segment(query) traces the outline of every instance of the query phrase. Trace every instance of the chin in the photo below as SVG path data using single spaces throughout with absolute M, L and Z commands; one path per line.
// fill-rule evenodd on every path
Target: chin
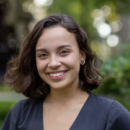
M 63 83 L 61 84 L 55 84 L 55 86 L 53 82 L 53 85 L 50 85 L 50 89 L 60 90 L 63 89 L 67 88 L 68 85 L 63 85 Z

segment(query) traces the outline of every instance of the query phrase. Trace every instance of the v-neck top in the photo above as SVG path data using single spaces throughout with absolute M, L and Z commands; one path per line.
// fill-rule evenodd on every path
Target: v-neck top
M 71 126 L 69 130 L 130 130 L 130 112 L 119 103 L 119 102 L 112 100 L 96 95 L 92 93 L 89 93 L 89 97 L 88 98 L 81 109 L 77 117 Z M 13 108 L 11 109 L 6 117 L 1 130 L 44 130 L 43 119 L 43 100 L 29 99 L 24 99 L 15 104 Z

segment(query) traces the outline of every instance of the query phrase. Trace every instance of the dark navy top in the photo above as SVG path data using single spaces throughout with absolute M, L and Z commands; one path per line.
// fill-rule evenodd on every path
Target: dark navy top
M 123 107 L 119 102 L 113 100 L 107 99 L 103 97 L 90 93 L 88 98 L 80 111 L 80 112 L 75 120 L 69 130 L 130 130 L 130 112 Z M 26 100 L 22 100 L 15 104 L 15 106 L 11 109 L 6 118 L 3 125 L 1 130 L 43 130 L 43 100 L 29 99 L 24 99 Z

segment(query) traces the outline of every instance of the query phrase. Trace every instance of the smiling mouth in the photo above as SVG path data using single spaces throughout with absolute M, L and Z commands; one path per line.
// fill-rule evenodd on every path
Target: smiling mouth
M 49 77 L 52 79 L 56 80 L 60 79 L 65 75 L 67 71 L 61 71 L 63 72 L 50 73 L 49 72 Z
M 58 73 L 50 73 L 49 75 L 53 77 L 57 77 L 62 75 L 62 74 L 66 72 L 60 72 Z

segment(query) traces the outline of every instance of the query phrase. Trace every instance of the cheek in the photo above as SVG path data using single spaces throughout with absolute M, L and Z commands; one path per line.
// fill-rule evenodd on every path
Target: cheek
M 74 68 L 78 68 L 80 65 L 80 59 L 78 55 L 73 55 L 69 57 L 68 57 L 64 60 L 69 67 L 73 69 Z
M 41 60 L 36 60 L 36 64 L 38 72 L 40 72 L 44 70 L 45 68 L 45 62 L 44 62 Z
M 72 59 L 74 63 L 75 64 L 79 64 L 79 66 L 81 61 L 80 54 L 78 52 L 74 54 L 73 53 Z

